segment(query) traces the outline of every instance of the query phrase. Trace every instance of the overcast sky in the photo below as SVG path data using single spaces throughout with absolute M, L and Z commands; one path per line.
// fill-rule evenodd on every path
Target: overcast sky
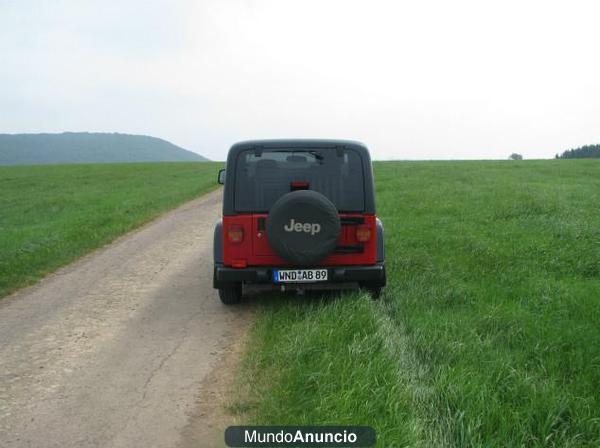
M 0 0 L 0 133 L 84 131 L 122 132 L 157 136 L 216 160 L 223 160 L 232 142 L 253 138 L 303 137 L 349 138 L 366 142 L 377 159 L 426 159 L 505 158 L 514 151 L 528 158 L 547 158 L 564 149 L 600 141 L 600 39 L 598 32 L 600 1 L 538 1 L 516 0 L 488 1 L 352 1 L 346 0 L 168 1 Z

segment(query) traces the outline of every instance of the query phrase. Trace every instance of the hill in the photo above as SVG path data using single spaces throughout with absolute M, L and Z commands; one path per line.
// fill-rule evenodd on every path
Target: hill
M 0 134 L 0 165 L 58 164 L 73 163 L 111 163 L 134 162 L 165 162 L 206 161 L 207 159 L 197 154 L 184 149 L 164 140 L 150 136 L 113 133 L 77 133 L 68 132 L 59 134 Z

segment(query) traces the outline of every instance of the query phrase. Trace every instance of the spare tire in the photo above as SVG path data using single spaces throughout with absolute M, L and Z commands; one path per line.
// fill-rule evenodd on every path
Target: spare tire
M 267 238 L 271 247 L 281 258 L 296 265 L 307 266 L 317 263 L 333 251 L 340 234 L 341 226 L 337 210 L 334 204 L 320 193 L 310 190 L 301 190 L 288 193 L 278 199 L 272 207 L 267 218 L 266 229 Z

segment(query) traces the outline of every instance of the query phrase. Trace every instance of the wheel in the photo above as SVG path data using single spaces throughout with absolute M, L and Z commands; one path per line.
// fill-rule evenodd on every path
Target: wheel
M 297 266 L 313 266 L 335 250 L 341 230 L 341 224 L 337 208 L 327 197 L 320 193 L 312 190 L 296 190 L 283 195 L 271 207 L 266 223 L 266 236 L 269 244 L 275 253 L 285 260 Z
M 383 287 L 379 284 L 375 283 L 376 284 L 370 283 L 364 283 L 360 285 L 362 286 L 361 287 L 368 292 L 372 299 L 376 300 L 380 297 L 382 290 Z
M 381 287 L 369 287 L 371 288 L 367 288 L 367 290 L 370 295 L 372 299 L 376 300 L 380 297 L 382 289 Z
M 242 287 L 241 283 L 239 284 L 235 284 L 230 286 L 226 286 L 218 289 L 220 299 L 223 304 L 227 305 L 231 305 L 236 304 L 240 302 L 242 298 Z

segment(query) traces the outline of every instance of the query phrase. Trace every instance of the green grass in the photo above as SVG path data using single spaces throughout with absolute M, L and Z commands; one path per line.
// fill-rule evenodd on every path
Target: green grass
M 157 163 L 153 164 L 103 164 L 0 167 L 0 297 L 36 281 L 50 272 L 155 217 L 166 210 L 216 187 L 216 176 L 221 163 Z
M 232 403 L 231 410 L 247 423 L 274 424 L 362 424 L 375 426 L 381 447 L 410 446 L 437 447 L 595 447 L 600 446 L 600 161 L 592 160 L 508 162 L 393 162 L 376 164 L 378 211 L 386 230 L 388 285 L 380 301 L 372 301 L 359 291 L 334 299 L 307 299 L 291 296 L 276 296 L 260 302 L 260 311 L 239 376 L 243 394 Z

